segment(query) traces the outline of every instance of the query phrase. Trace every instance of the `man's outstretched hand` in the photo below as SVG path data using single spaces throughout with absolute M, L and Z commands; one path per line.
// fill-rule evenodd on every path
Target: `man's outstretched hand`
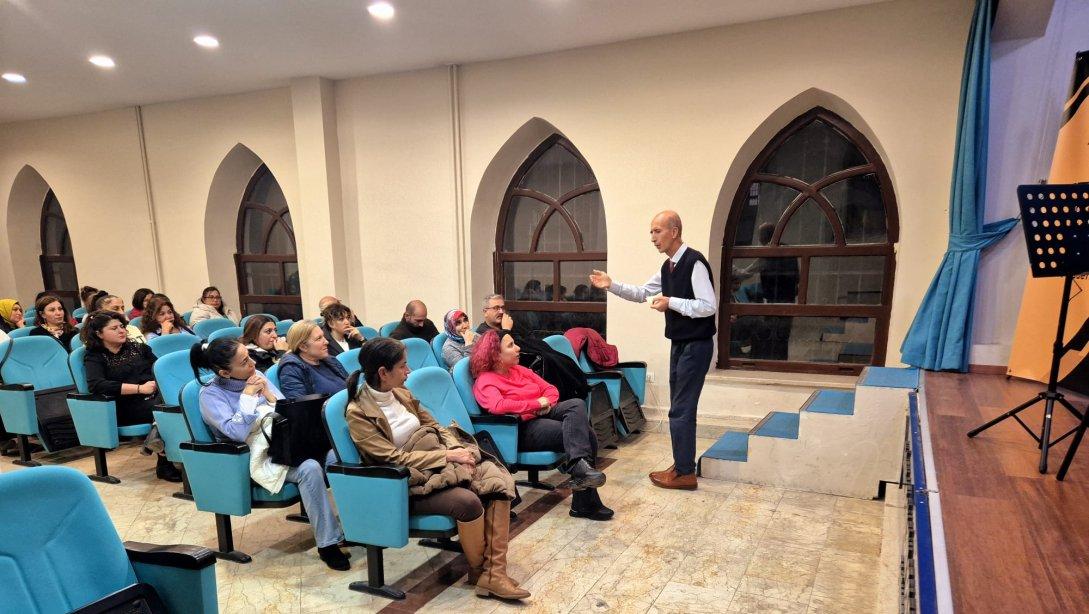
M 597 270 L 593 270 L 591 275 L 589 277 L 590 283 L 596 288 L 608 290 L 612 283 L 611 277 L 605 272 Z

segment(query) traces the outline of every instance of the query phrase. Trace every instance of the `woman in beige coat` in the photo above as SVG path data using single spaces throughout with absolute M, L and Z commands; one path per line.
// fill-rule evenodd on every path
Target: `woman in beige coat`
M 427 410 L 403 387 L 409 373 L 406 350 L 401 342 L 387 338 L 378 338 L 365 342 L 359 353 L 360 371 L 353 373 L 348 382 L 349 404 L 345 413 L 351 436 L 365 461 L 377 464 L 397 464 L 426 475 L 444 472 L 450 463 L 475 476 L 481 459 L 479 450 L 467 447 L 454 433 L 438 424 Z M 451 486 L 410 497 L 409 508 L 411 514 L 436 514 L 452 516 L 456 520 L 460 543 L 470 566 L 468 582 L 475 585 L 477 595 L 521 600 L 531 595 L 506 574 L 506 556 L 509 536 L 510 500 L 505 493 L 479 494 L 473 490 L 480 484 L 474 478 L 468 487 Z M 437 431 L 441 443 L 426 450 L 405 447 L 420 428 Z

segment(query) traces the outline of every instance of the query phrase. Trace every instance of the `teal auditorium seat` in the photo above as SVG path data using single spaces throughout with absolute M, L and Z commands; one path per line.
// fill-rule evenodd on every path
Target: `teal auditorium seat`
M 384 583 L 383 548 L 403 548 L 411 537 L 449 538 L 456 533 L 456 524 L 452 517 L 441 515 L 409 515 L 408 469 L 398 465 L 364 465 L 351 437 L 345 418 L 349 392 L 341 390 L 327 401 L 323 410 L 325 425 L 337 459 L 327 467 L 329 480 L 347 541 L 365 547 L 367 552 L 367 581 L 350 582 L 349 589 L 398 600 L 405 598 L 405 593 Z
M 357 329 L 361 334 L 365 340 L 369 340 L 380 336 L 379 331 L 371 327 L 367 326 L 358 326 Z
M 113 398 L 92 394 L 87 383 L 84 362 L 86 348 L 78 347 L 70 354 L 68 360 L 77 392 L 68 394 L 67 402 L 80 444 L 94 448 L 95 473 L 88 476 L 92 480 L 112 484 L 120 483 L 119 479 L 108 474 L 106 451 L 117 448 L 121 437 L 131 438 L 146 437 L 151 430 L 151 423 L 122 426 L 118 426 L 116 404 Z
M 25 326 L 29 327 L 33 326 L 35 321 L 37 312 L 35 308 L 31 307 L 31 308 L 24 310 L 24 320 Z
M 182 318 L 187 325 L 190 323 L 191 315 L 192 317 L 193 311 L 192 310 L 188 311 L 187 311 L 182 314 Z
M 379 329 L 379 336 L 385 337 L 389 337 L 392 332 L 400 323 L 398 320 L 394 322 L 389 322 L 383 325 Z
M 267 317 L 274 322 L 278 322 L 278 318 L 276 316 L 266 313 L 260 313 L 256 314 L 251 314 L 246 316 L 242 318 L 238 325 L 244 329 L 246 325 L 250 318 L 260 315 L 266 316 Z M 233 322 L 231 325 L 233 326 Z
M 190 434 L 183 415 L 180 402 L 181 392 L 184 386 L 195 379 L 193 373 L 187 352 L 174 352 L 156 360 L 153 370 L 160 395 L 164 403 L 156 406 L 152 412 L 161 437 L 164 443 L 164 452 L 168 460 L 177 464 L 182 464 L 181 470 L 183 478 L 182 490 L 174 494 L 175 499 L 192 500 L 191 490 L 181 454 L 180 443 L 190 440 Z
M 279 493 L 273 493 L 252 482 L 250 478 L 250 453 L 248 444 L 216 441 L 202 418 L 199 405 L 200 383 L 194 379 L 185 385 L 181 394 L 181 406 L 190 434 L 190 441 L 180 443 L 183 461 L 197 509 L 215 514 L 219 548 L 215 553 L 216 557 L 239 563 L 248 563 L 252 560 L 250 556 L 234 549 L 230 516 L 246 516 L 255 508 L 279 508 L 291 506 L 301 501 L 297 485 L 286 481 Z
M 126 607 L 124 611 L 153 611 L 183 614 L 212 614 L 218 611 L 214 555 L 206 548 L 195 546 L 162 546 L 133 542 L 122 543 L 106 509 L 92 484 L 73 468 L 43 467 L 30 471 L 19 471 L 0 475 L 0 518 L 25 520 L 0 522 L 0 586 L 4 590 L 0 611 L 57 614 L 74 611 L 118 611 L 142 597 L 150 608 Z
M 77 335 L 72 338 L 69 343 L 69 352 L 74 351 L 79 348 L 83 348 L 84 344 L 81 336 Z
M 192 346 L 201 342 L 199 337 L 185 333 L 174 333 L 176 334 L 164 335 L 148 340 L 147 344 L 157 358 L 161 358 L 169 354 L 180 351 L 188 352 Z
M 282 337 L 286 335 L 291 326 L 295 323 L 293 320 L 282 320 L 277 322 L 276 323 L 276 327 L 277 335 Z
M 447 367 L 443 354 L 442 349 L 445 342 L 450 336 L 444 332 L 440 332 L 431 342 L 431 347 L 436 359 L 438 366 L 445 368 Z
M 228 327 L 219 329 L 210 333 L 207 339 L 209 343 L 220 338 L 240 338 L 243 333 L 243 328 L 238 326 Z
M 87 314 L 87 310 L 83 307 L 79 307 L 72 311 L 71 315 L 74 319 L 78 321 L 82 319 Z
M 417 338 L 410 338 L 402 341 L 406 347 L 407 353 L 407 364 L 411 370 L 416 370 L 428 367 L 436 367 L 440 365 L 436 359 L 431 346 L 427 341 Z
M 543 340 L 553 349 L 563 354 L 574 361 L 586 375 L 588 383 L 592 385 L 601 383 L 605 385 L 615 417 L 616 428 L 623 438 L 641 430 L 645 423 L 645 418 L 641 408 L 645 397 L 645 384 L 646 362 L 620 362 L 615 368 L 603 369 L 592 369 L 584 351 L 580 357 L 576 357 L 570 342 L 564 335 L 550 335 Z
M 226 318 L 214 318 L 216 319 L 203 320 L 195 324 L 192 328 L 195 333 L 203 339 L 207 340 L 210 334 L 220 329 L 234 327 L 235 325 L 232 321 Z
M 278 374 L 280 366 L 280 364 L 278 363 L 267 369 L 264 374 L 267 380 L 273 384 L 277 389 L 280 389 L 280 383 L 278 378 Z
M 0 416 L 7 431 L 18 436 L 21 457 L 14 463 L 23 466 L 37 466 L 41 464 L 30 459 L 28 436 L 38 436 L 44 448 L 49 452 L 58 451 L 60 445 L 77 443 L 65 432 L 70 416 L 64 399 L 68 392 L 75 392 L 75 384 L 68 363 L 68 354 L 54 339 L 44 336 L 35 336 L 8 340 L 0 344 L 0 396 Z M 41 429 L 46 422 L 50 425 L 50 429 Z
M 346 371 L 350 374 L 356 371 L 360 370 L 359 356 L 360 352 L 360 348 L 355 348 L 343 352 L 337 355 L 336 358 L 344 367 Z
M 141 327 L 142 320 L 142 316 L 138 316 L 129 320 L 129 325 L 130 325 L 138 329 Z
M 24 326 L 23 328 L 15 329 L 7 335 L 12 339 L 14 339 L 28 336 L 34 327 L 32 326 Z
M 553 486 L 539 480 L 539 471 L 554 469 L 566 461 L 566 455 L 557 451 L 519 451 L 518 431 L 521 422 L 516 416 L 487 414 L 478 404 L 472 391 L 474 381 L 470 369 L 470 361 L 462 360 L 457 362 L 449 375 L 444 369 L 437 369 L 447 376 L 460 403 L 451 398 L 451 390 L 435 370 L 421 370 L 422 376 L 411 372 L 409 381 L 420 389 L 422 396 L 416 395 L 429 410 L 433 407 L 445 417 L 439 421 L 448 424 L 451 418 L 461 424 L 459 405 L 472 423 L 474 431 L 488 431 L 496 442 L 504 461 L 512 472 L 523 470 L 528 473 L 528 481 L 519 481 L 519 485 L 546 490 L 554 490 Z M 410 389 L 416 394 L 416 389 L 410 385 Z

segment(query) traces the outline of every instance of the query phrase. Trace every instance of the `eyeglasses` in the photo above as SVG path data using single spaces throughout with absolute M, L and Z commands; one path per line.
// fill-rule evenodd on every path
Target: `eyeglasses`
M 485 311 L 500 310 L 504 310 L 505 312 L 505 305 L 495 305 L 497 306 L 492 306 L 485 308 Z
M 222 298 L 221 295 L 208 295 L 203 298 L 208 299 L 212 299 L 219 300 Z

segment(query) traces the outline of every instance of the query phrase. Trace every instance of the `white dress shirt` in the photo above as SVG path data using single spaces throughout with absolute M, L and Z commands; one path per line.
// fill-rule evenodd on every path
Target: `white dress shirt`
M 695 299 L 669 297 L 669 308 L 687 317 L 697 318 L 712 316 L 717 312 L 717 304 L 708 269 L 702 262 L 697 261 L 693 267 L 691 281 Z M 635 302 L 645 302 L 647 297 L 657 295 L 662 291 L 661 274 L 659 270 L 644 285 L 639 286 L 613 281 L 608 290 L 621 298 Z M 687 249 L 686 243 L 682 245 L 670 259 L 676 266 Z

